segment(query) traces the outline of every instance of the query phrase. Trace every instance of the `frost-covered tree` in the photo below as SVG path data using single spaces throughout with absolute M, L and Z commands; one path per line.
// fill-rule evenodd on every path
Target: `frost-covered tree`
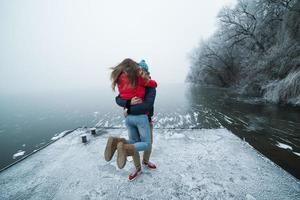
M 240 1 L 235 9 L 224 8 L 219 14 L 219 18 L 221 25 L 220 31 L 222 31 L 222 34 L 226 35 L 225 39 L 232 42 L 232 45 L 235 45 L 245 40 L 250 41 L 247 43 L 255 45 L 250 48 L 257 47 L 260 51 L 264 51 L 265 49 L 262 43 L 256 34 L 257 30 L 258 23 L 257 14 L 258 10 L 252 7 L 256 7 L 252 4 L 247 3 L 247 1 Z
M 300 0 L 239 0 L 235 8 L 226 8 L 222 9 L 218 16 L 219 28 L 213 36 L 209 39 L 200 43 L 199 47 L 195 49 L 191 58 L 191 67 L 190 72 L 187 78 L 191 82 L 214 85 L 223 87 L 238 86 L 241 92 L 251 95 L 262 96 L 271 101 L 285 103 L 300 104 L 300 73 L 298 73 L 300 69 Z M 285 89 L 278 89 L 277 85 L 283 85 L 279 87 Z

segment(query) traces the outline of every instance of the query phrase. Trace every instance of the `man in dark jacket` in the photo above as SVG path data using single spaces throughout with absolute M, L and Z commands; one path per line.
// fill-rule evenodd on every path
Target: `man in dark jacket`
M 143 157 L 143 161 L 142 163 L 150 169 L 156 169 L 156 168 L 155 164 L 149 161 L 151 153 L 153 140 L 153 123 L 151 118 L 152 118 L 154 111 L 154 105 L 156 94 L 156 89 L 154 88 L 146 88 L 146 92 L 145 97 L 143 103 L 142 100 L 138 98 L 134 98 L 131 100 L 124 100 L 119 97 L 121 96 L 116 96 L 116 103 L 120 106 L 126 109 L 128 114 L 132 115 L 136 115 L 147 114 L 149 119 L 151 134 L 151 145 L 149 149 L 144 152 Z M 140 167 L 140 159 L 139 154 L 136 154 L 133 158 L 135 165 L 136 168 Z

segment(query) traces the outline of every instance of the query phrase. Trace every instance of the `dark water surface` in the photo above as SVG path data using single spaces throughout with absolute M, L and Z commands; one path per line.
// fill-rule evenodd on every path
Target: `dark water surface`
M 159 85 L 155 107 L 155 115 L 154 120 L 156 128 L 216 128 L 225 127 L 241 138 L 245 140 L 263 154 L 298 178 L 300 178 L 300 108 L 272 105 L 255 98 L 243 97 L 229 90 L 180 84 Z M 47 92 L 36 94 L 10 95 L 0 95 L 0 169 L 23 157 L 12 157 L 19 151 L 25 151 L 23 156 L 28 154 L 51 141 L 51 138 L 63 131 L 82 126 L 93 127 L 124 127 L 122 109 L 114 104 L 114 94 L 108 88 L 102 89 L 55 92 Z

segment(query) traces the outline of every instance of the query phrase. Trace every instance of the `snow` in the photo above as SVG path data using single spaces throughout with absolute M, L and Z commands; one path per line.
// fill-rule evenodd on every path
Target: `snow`
M 293 151 L 294 154 L 300 157 L 300 153 L 296 152 Z
M 292 147 L 288 145 L 283 143 L 277 142 L 276 146 L 280 147 L 279 148 L 292 150 L 294 149 Z
M 52 136 L 51 140 L 56 140 L 61 138 L 65 136 L 66 134 L 67 133 L 71 130 L 67 130 L 62 132 L 58 134 L 56 134 L 53 138 Z
M 107 127 L 109 127 L 109 123 L 110 122 L 106 121 L 104 126 Z
M 234 122 L 231 121 L 232 119 L 226 116 L 224 116 L 224 118 L 228 123 L 232 124 Z
M 215 118 L 207 108 L 201 108 L 204 115 L 199 115 L 199 113 L 187 110 L 182 111 L 178 112 L 176 111 L 164 112 L 158 111 L 153 118 L 155 128 L 165 128 L 169 129 L 180 128 L 180 129 L 185 128 L 190 129 L 206 127 L 211 127 L 212 123 L 214 126 L 212 127 L 221 127 L 221 125 L 217 118 Z M 101 119 L 96 123 L 95 127 L 117 128 L 117 127 L 121 128 L 125 128 L 124 122 L 124 118 L 119 113 L 115 113 L 109 112 L 109 113 L 101 115 Z M 232 124 L 234 119 L 227 118 Z M 203 116 L 204 120 L 200 120 Z M 203 124 L 199 122 L 203 122 Z
M 248 194 L 246 196 L 246 200 L 255 200 L 257 199 L 252 196 L 253 195 Z
M 124 169 L 120 170 L 116 165 L 116 156 L 109 163 L 104 160 L 103 154 L 107 138 L 111 136 L 127 136 L 126 129 L 97 129 L 98 136 L 89 135 L 89 143 L 81 144 L 81 134 L 89 134 L 89 129 L 78 129 L 62 138 L 54 143 L 12 167 L 0 173 L 0 199 L 75 199 L 189 199 L 300 199 L 300 182 L 285 171 L 260 154 L 250 146 L 225 129 L 175 130 L 155 129 L 152 159 L 158 166 L 157 170 L 153 171 L 143 168 L 143 172 L 134 182 L 128 182 L 127 178 L 133 166 L 132 162 L 128 162 Z
M 284 103 L 289 103 L 295 105 L 299 105 L 300 101 L 299 86 L 300 74 L 300 70 L 289 73 L 284 79 L 271 81 L 267 85 L 263 87 L 263 90 L 265 90 L 264 98 L 268 101 L 274 102 L 277 103 L 281 101 L 288 101 Z M 284 97 L 286 98 L 281 98 Z
M 22 150 L 18 150 L 18 152 L 14 154 L 13 155 L 13 159 L 17 159 L 16 158 L 24 155 L 25 153 L 26 152 Z

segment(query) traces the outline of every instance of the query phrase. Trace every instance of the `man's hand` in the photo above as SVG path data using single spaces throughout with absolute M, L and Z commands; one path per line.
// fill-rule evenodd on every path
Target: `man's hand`
M 141 98 L 137 97 L 133 97 L 131 100 L 131 105 L 141 104 L 143 102 Z
M 123 113 L 125 118 L 126 117 L 128 116 L 127 110 L 128 112 L 128 110 L 129 109 L 125 108 Z

